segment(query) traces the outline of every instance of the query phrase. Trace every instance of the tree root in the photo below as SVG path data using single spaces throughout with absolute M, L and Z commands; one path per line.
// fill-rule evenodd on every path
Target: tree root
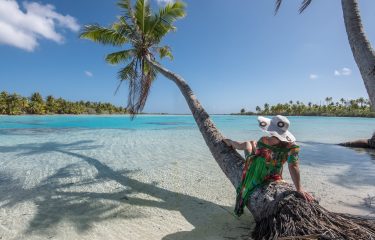
M 270 201 L 265 200 L 266 207 L 260 212 L 263 216 L 256 219 L 256 226 L 252 234 L 253 239 L 281 239 L 285 240 L 294 239 L 322 239 L 320 240 L 333 239 L 375 240 L 375 220 L 350 215 L 331 212 L 320 206 L 318 202 L 306 202 L 301 194 L 295 191 L 290 190 L 288 184 L 284 183 L 281 187 L 276 184 L 271 184 L 258 192 L 264 192 L 265 199 L 273 195 L 274 199 Z M 275 189 L 272 195 L 272 188 Z M 275 194 L 273 194 L 279 190 L 282 190 Z

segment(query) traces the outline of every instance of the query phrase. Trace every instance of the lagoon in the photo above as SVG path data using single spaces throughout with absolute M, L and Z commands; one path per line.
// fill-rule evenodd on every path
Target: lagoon
M 250 212 L 238 219 L 232 214 L 235 191 L 216 164 L 204 142 L 192 117 L 188 115 L 141 115 L 133 120 L 128 116 L 0 116 L 0 236 L 4 239 L 93 239 L 209 239 L 240 238 L 252 225 Z M 335 211 L 364 215 L 375 216 L 375 210 L 368 205 L 368 200 L 375 195 L 375 152 L 349 149 L 334 145 L 340 142 L 370 137 L 375 128 L 375 120 L 370 118 L 302 117 L 289 117 L 292 130 L 301 146 L 301 170 L 303 186 L 318 198 L 323 206 Z M 214 115 L 213 120 L 226 137 L 238 140 L 258 139 L 263 133 L 259 130 L 255 116 Z M 291 181 L 286 169 L 284 176 L 286 180 Z

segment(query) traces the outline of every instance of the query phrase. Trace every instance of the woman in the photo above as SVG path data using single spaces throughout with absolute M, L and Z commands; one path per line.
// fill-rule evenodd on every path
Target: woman
M 284 163 L 288 162 L 289 171 L 294 184 L 297 191 L 302 194 L 307 201 L 311 201 L 314 199 L 309 193 L 304 191 L 300 182 L 299 163 L 299 159 L 298 155 L 299 151 L 299 146 L 295 144 L 295 138 L 288 130 L 290 123 L 286 117 L 278 115 L 271 119 L 263 117 L 258 117 L 258 120 L 260 128 L 271 135 L 270 137 L 262 137 L 257 143 L 253 141 L 243 142 L 242 143 L 228 139 L 223 140 L 227 145 L 239 150 L 244 150 L 246 162 L 242 174 L 241 183 L 237 190 L 237 195 L 235 212 L 239 217 L 243 212 L 243 210 L 249 197 L 256 188 L 273 181 L 282 181 L 282 172 Z

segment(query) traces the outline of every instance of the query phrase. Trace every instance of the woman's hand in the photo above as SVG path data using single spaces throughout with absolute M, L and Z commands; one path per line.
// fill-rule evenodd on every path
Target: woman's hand
M 308 192 L 305 191 L 301 189 L 296 191 L 298 192 L 303 196 L 306 201 L 310 202 L 314 201 L 314 197 Z

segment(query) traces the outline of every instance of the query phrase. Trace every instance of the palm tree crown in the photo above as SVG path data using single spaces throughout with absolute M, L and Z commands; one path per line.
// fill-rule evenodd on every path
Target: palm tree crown
M 118 5 L 122 10 L 122 15 L 110 27 L 104 27 L 97 24 L 90 25 L 86 25 L 80 36 L 82 38 L 88 39 L 106 45 L 121 46 L 125 46 L 124 50 L 108 54 L 105 59 L 109 63 L 114 65 L 121 64 L 125 64 L 125 66 L 119 70 L 118 75 L 120 81 L 116 93 L 122 82 L 127 80 L 129 85 L 128 106 L 128 110 L 133 116 L 143 110 L 149 93 L 151 85 L 157 74 L 157 70 L 149 63 L 147 59 L 156 60 L 155 54 L 161 58 L 168 57 L 172 59 L 171 49 L 167 46 L 160 46 L 160 42 L 167 33 L 176 29 L 173 24 L 176 20 L 185 16 L 185 4 L 179 1 L 168 4 L 157 12 L 153 13 L 150 5 L 147 0 L 136 0 L 135 4 L 132 8 L 130 0 L 119 0 Z

